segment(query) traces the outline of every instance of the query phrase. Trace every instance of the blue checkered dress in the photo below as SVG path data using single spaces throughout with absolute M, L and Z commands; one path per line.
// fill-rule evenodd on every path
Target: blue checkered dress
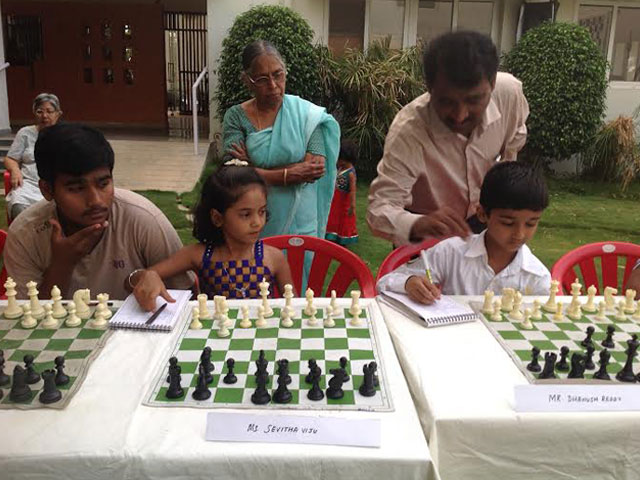
M 210 299 L 215 295 L 223 295 L 228 298 L 259 298 L 259 284 L 264 280 L 271 283 L 272 277 L 269 267 L 263 265 L 263 256 L 264 248 L 262 240 L 258 240 L 255 245 L 254 258 L 239 261 L 233 260 L 226 262 L 211 262 L 214 245 L 208 244 L 203 255 L 201 267 L 199 271 L 199 283 L 200 291 L 207 294 Z

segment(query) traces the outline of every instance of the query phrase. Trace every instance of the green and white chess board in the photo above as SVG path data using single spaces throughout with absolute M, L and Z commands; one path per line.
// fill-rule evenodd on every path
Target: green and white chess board
M 173 346 L 163 358 L 157 369 L 152 386 L 144 403 L 151 406 L 218 408 L 255 408 L 387 411 L 393 410 L 382 357 L 378 345 L 375 322 L 384 322 L 374 301 L 367 299 L 360 299 L 362 326 L 351 326 L 350 299 L 336 299 L 340 310 L 334 317 L 335 327 L 325 328 L 322 323 L 329 300 L 321 297 L 315 300 L 317 326 L 308 325 L 308 316 L 303 313 L 305 301 L 298 298 L 291 301 L 295 312 L 292 318 L 294 324 L 291 328 L 280 327 L 280 313 L 284 303 L 283 299 L 269 300 L 275 314 L 267 319 L 266 327 L 255 328 L 259 300 L 229 300 L 229 318 L 233 321 L 228 338 L 220 338 L 217 334 L 217 321 L 202 319 L 203 329 L 195 330 L 189 328 L 190 317 L 182 327 Z M 289 404 L 270 403 L 266 405 L 254 405 L 250 399 L 256 388 L 255 378 L 256 364 L 260 350 L 264 350 L 270 376 L 267 387 L 271 394 L 277 388 L 276 361 L 285 358 L 289 361 L 289 371 L 292 381 L 288 386 L 293 398 Z M 347 371 L 351 379 L 343 385 L 344 398 L 337 400 L 324 399 L 313 402 L 306 397 L 312 385 L 305 382 L 309 359 L 314 358 L 322 371 L 320 386 L 325 391 L 331 375 L 328 371 L 339 366 L 339 358 L 345 356 L 348 360 Z M 197 370 L 201 354 L 206 345 L 212 349 L 211 361 L 214 365 L 213 382 L 209 386 L 213 395 L 206 401 L 196 401 L 191 397 L 197 383 Z M 176 399 L 166 398 L 169 357 L 177 357 L 181 370 L 181 384 L 185 393 L 183 397 Z M 357 391 L 363 380 L 363 366 L 374 360 L 378 367 L 379 386 L 375 397 L 364 397 Z M 227 373 L 226 361 L 229 357 L 235 360 L 234 372 L 238 379 L 236 384 L 226 384 L 221 380 Z M 248 305 L 252 324 L 252 328 L 240 328 L 241 313 L 239 308 Z M 213 312 L 213 302 L 209 301 L 208 308 Z
M 606 311 L 606 320 L 595 320 L 595 314 L 582 313 L 581 319 L 573 320 L 564 315 L 562 320 L 558 321 L 553 319 L 554 314 L 542 311 L 542 320 L 532 320 L 533 328 L 528 330 L 523 327 L 521 321 L 514 320 L 506 313 L 502 312 L 501 321 L 491 320 L 491 315 L 481 313 L 482 303 L 473 302 L 471 306 L 477 311 L 480 318 L 526 377 L 530 383 L 596 383 L 607 382 L 624 383 L 616 380 L 615 376 L 623 367 L 626 361 L 627 340 L 634 334 L 640 335 L 640 325 L 633 320 L 631 314 L 627 314 L 624 320 L 616 319 L 616 311 Z M 539 364 L 544 369 L 544 355 L 547 351 L 556 353 L 559 361 L 561 348 L 566 345 L 570 351 L 567 360 L 570 366 L 571 355 L 575 352 L 586 354 L 586 348 L 580 344 L 586 338 L 586 330 L 591 325 L 595 331 L 592 337 L 594 349 L 593 360 L 596 368 L 592 370 L 585 370 L 584 379 L 567 379 L 568 371 L 555 370 L 556 379 L 538 379 L 538 373 L 531 372 L 525 367 L 531 362 L 531 351 L 534 346 L 540 349 Z M 611 378 L 610 381 L 594 379 L 593 375 L 599 368 L 599 354 L 604 348 L 601 344 L 606 337 L 607 327 L 612 324 L 615 328 L 613 339 L 615 348 L 607 348 L 611 354 L 607 370 Z M 565 312 L 571 301 L 571 297 L 558 297 Z M 634 362 L 634 372 L 640 373 L 640 359 L 636 358 Z M 522 312 L 526 308 L 533 310 L 533 305 L 523 303 Z M 622 297 L 615 297 L 617 301 Z
M 40 320 L 35 328 L 27 329 L 21 327 L 21 318 L 9 320 L 0 315 L 0 350 L 4 351 L 5 364 L 4 372 L 11 377 L 15 366 L 20 365 L 24 368 L 24 355 L 33 354 L 35 370 L 39 373 L 47 369 L 54 369 L 54 359 L 58 356 L 65 356 L 64 372 L 70 377 L 69 384 L 57 387 L 63 395 L 60 401 L 46 405 L 37 400 L 43 388 L 43 379 L 30 386 L 32 392 L 29 400 L 19 403 L 12 402 L 9 398 L 11 384 L 0 387 L 4 396 L 0 400 L 0 409 L 25 409 L 46 408 L 61 409 L 65 407 L 80 387 L 91 363 L 96 357 L 112 332 L 104 328 L 92 328 L 88 324 L 91 320 L 83 320 L 78 327 L 69 327 L 64 324 L 66 317 L 58 320 L 59 327 L 51 329 L 42 328 Z

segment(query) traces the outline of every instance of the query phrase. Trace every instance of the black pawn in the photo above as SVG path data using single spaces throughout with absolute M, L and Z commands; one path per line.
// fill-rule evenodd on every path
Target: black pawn
M 586 330 L 586 336 L 584 340 L 581 343 L 582 346 L 586 347 L 593 344 L 592 336 L 595 330 L 593 326 L 589 326 Z
M 184 391 L 181 385 L 181 367 L 178 365 L 176 357 L 171 357 L 169 361 L 170 362 L 168 379 L 169 383 L 169 386 L 166 392 L 165 396 L 170 399 L 174 399 L 182 397 L 184 395 Z
M 237 378 L 233 371 L 234 369 L 235 361 L 233 358 L 229 358 L 226 362 L 228 372 L 227 373 L 223 379 L 224 384 L 234 384 L 237 382 Z
M 277 375 L 282 375 L 286 378 L 285 379 L 287 385 L 291 384 L 292 380 L 290 375 L 289 374 L 289 363 L 287 359 L 281 359 L 281 360 L 277 362 L 278 367 L 277 371 Z
M 44 404 L 50 404 L 59 401 L 62 397 L 61 391 L 57 389 L 55 381 L 56 377 L 56 371 L 52 369 L 50 369 L 43 371 L 42 376 L 44 381 L 44 385 L 43 390 L 39 397 L 40 402 Z
M 585 362 L 585 369 L 588 370 L 593 370 L 595 369 L 595 365 L 593 361 L 593 356 L 595 349 L 595 348 L 592 343 L 586 347 Z
M 348 374 L 346 369 L 348 361 L 346 357 L 342 357 L 339 359 L 340 367 L 341 369 L 345 371 L 345 382 L 347 382 L 350 380 L 350 376 Z
M 556 365 L 556 369 L 560 371 L 569 371 L 570 367 L 567 361 L 568 356 L 570 352 L 570 348 L 566 346 L 562 346 L 560 352 L 560 359 Z
M 536 372 L 540 372 L 542 368 L 541 367 L 539 363 L 539 358 L 540 350 L 538 347 L 534 346 L 532 349 L 531 356 L 531 361 L 526 367 L 529 371 Z
M 199 369 L 196 388 L 192 394 L 192 397 L 196 400 L 201 401 L 206 400 L 211 397 L 211 392 L 208 387 L 208 382 L 206 381 L 208 373 L 207 374 L 206 369 L 202 363 L 199 365 Z
M 615 331 L 615 327 L 613 325 L 609 325 L 607 328 L 607 333 L 606 337 L 601 343 L 602 346 L 606 348 L 615 348 L 615 345 L 613 341 L 613 336 Z
M 317 366 L 317 363 L 315 359 L 312 358 L 308 360 L 308 364 L 309 372 L 305 378 L 305 382 L 308 383 L 312 383 L 314 374 L 313 375 L 314 370 Z
M 55 379 L 55 385 L 59 386 L 68 384 L 70 380 L 69 376 L 65 374 L 64 370 L 65 358 L 62 356 L 57 356 L 54 360 L 56 371 L 57 371 Z
M 359 388 L 359 393 L 363 396 L 367 397 L 371 397 L 375 395 L 376 391 L 375 387 L 373 383 L 373 371 L 370 365 L 365 364 L 363 367 L 363 373 L 364 375 L 363 382 Z
M 9 399 L 13 402 L 21 402 L 29 400 L 31 397 L 31 390 L 26 380 L 27 375 L 26 372 L 20 365 L 16 365 L 13 372 L 13 380 L 9 396 Z
M 318 401 L 323 399 L 325 395 L 321 388 L 319 386 L 320 379 L 320 375 L 313 375 L 311 379 L 312 387 L 307 394 L 307 398 L 313 401 Z
M 4 369 L 5 363 L 4 354 L 0 355 L 0 386 L 4 386 L 9 384 L 10 382 L 10 377 L 6 374 L 4 373 Z M 3 351 L 1 350 L 0 350 L 1 353 Z
M 344 394 L 342 387 L 344 381 L 344 377 L 345 373 L 341 368 L 329 370 L 333 377 L 329 381 L 329 387 L 326 393 L 327 397 L 331 399 L 339 399 L 343 398 Z
M 583 355 L 577 352 L 574 352 L 571 357 L 571 369 L 568 375 L 568 378 L 584 378 L 585 364 L 585 359 Z
M 269 403 L 271 400 L 271 396 L 267 390 L 266 385 L 268 378 L 268 374 L 264 373 L 261 373 L 256 376 L 257 387 L 251 398 L 252 403 L 259 405 L 263 405 Z
M 276 390 L 273 395 L 273 402 L 282 404 L 290 402 L 292 398 L 292 394 L 287 387 L 287 368 L 281 368 L 280 372 L 282 372 L 278 375 L 277 382 L 278 386 Z
M 599 356 L 600 360 L 600 367 L 598 371 L 594 375 L 594 379 L 606 380 L 610 380 L 610 376 L 607 371 L 607 368 L 609 361 L 611 355 L 607 349 L 605 349 L 600 352 Z
M 556 361 L 557 357 L 556 353 L 550 352 L 546 352 L 544 358 L 545 356 L 545 361 L 542 372 L 538 376 L 539 379 L 545 379 L 556 378 L 554 371 Z

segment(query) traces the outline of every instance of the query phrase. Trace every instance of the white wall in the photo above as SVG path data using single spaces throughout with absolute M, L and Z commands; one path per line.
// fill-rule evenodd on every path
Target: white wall
M 10 132 L 8 97 L 6 79 L 6 69 L 0 71 L 0 133 L 6 133 Z M 3 37 L 3 22 L 0 20 L 0 65 L 5 64 L 4 42 L 2 41 Z M 0 19 L 2 18 L 1 9 L 1 4 L 0 7 Z

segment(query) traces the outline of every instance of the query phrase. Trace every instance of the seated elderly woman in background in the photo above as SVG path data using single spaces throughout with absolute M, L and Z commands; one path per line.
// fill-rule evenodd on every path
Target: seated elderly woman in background
M 223 132 L 225 159 L 234 158 L 250 162 L 269 186 L 268 209 L 270 216 L 261 236 L 270 236 L 284 234 L 303 234 L 324 238 L 325 230 L 333 194 L 340 134 L 339 126 L 333 117 L 326 113 L 325 109 L 299 97 L 285 94 L 286 66 L 277 49 L 268 41 L 258 40 L 245 47 L 242 57 L 243 80 L 254 97 L 243 103 L 229 108 L 224 116 Z
M 33 204 L 43 199 L 38 185 L 39 179 L 34 157 L 34 149 L 39 131 L 46 127 L 56 124 L 62 114 L 58 97 L 49 93 L 41 93 L 34 99 L 33 110 L 35 117 L 35 124 L 21 128 L 17 133 L 4 161 L 5 168 L 11 175 L 11 190 L 6 198 L 11 219 L 15 219 L 18 214 Z

